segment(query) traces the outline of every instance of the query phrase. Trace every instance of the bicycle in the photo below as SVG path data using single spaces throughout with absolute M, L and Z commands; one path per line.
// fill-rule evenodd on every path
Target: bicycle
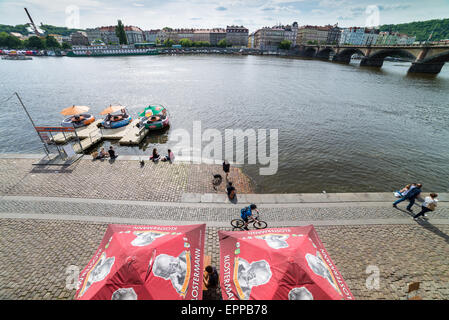
M 267 227 L 267 223 L 265 221 L 259 220 L 259 212 L 258 214 L 257 212 L 252 215 L 253 221 L 248 222 L 248 227 L 251 223 L 255 229 L 264 229 Z M 231 222 L 232 228 L 233 226 L 233 231 L 240 230 L 240 231 L 244 231 L 245 220 L 241 219 L 233 219 Z

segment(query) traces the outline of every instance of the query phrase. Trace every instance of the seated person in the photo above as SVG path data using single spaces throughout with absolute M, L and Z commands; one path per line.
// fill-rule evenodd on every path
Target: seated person
M 169 148 L 168 150 L 168 155 L 163 158 L 162 157 L 162 161 L 165 161 L 163 162 L 168 161 L 173 162 L 175 157 L 173 153 Z
M 105 119 L 105 121 L 110 121 L 112 116 L 110 115 L 112 114 L 108 113 Z
M 126 110 L 124 107 L 122 110 L 121 108 L 122 116 L 123 118 L 127 118 L 128 116 L 126 112 Z
M 97 159 L 101 159 L 105 158 L 109 156 L 109 153 L 105 151 L 106 150 L 102 147 L 97 157 L 95 158 Z
M 81 120 L 80 116 L 77 115 L 72 118 L 72 122 L 77 123 L 79 123 Z
M 108 152 L 111 159 L 114 159 L 118 157 L 118 155 L 116 155 L 114 150 L 113 147 L 114 146 L 110 146 L 110 150 L 109 148 Z
M 227 187 L 226 190 L 227 194 L 229 199 L 232 200 L 235 198 L 236 193 L 236 189 L 233 187 L 232 182 L 229 182 Z
M 154 148 L 153 151 L 152 156 L 150 156 L 150 160 L 152 160 L 154 162 L 159 161 L 161 157 L 158 153 L 156 148 Z
M 216 268 L 209 265 L 205 268 L 204 279 L 204 284 L 208 290 L 212 289 L 216 289 L 218 287 L 219 277 Z

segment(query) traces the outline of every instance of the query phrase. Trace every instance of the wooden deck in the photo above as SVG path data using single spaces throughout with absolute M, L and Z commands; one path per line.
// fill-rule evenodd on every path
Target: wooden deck
M 75 129 L 76 133 L 78 136 L 80 140 L 88 138 L 90 135 L 99 130 L 97 126 L 97 124 L 104 120 L 103 119 L 99 119 L 87 126 Z M 66 140 L 65 139 L 63 133 L 59 133 L 53 136 L 53 138 L 54 142 L 58 144 L 64 144 Z M 71 140 L 71 139 L 75 138 L 75 134 L 73 133 L 64 133 L 67 140 Z
M 120 128 L 112 129 L 98 128 L 97 124 L 104 120 L 102 119 L 98 119 L 88 126 L 76 129 L 76 133 L 80 141 L 83 150 L 86 150 L 103 140 L 119 140 L 120 145 L 138 145 L 145 137 L 148 134 L 149 130 L 144 128 L 137 128 L 137 124 L 139 123 L 139 119 L 135 119 L 128 125 Z M 65 144 L 66 141 L 72 140 L 76 137 L 74 133 L 65 133 L 65 138 L 62 132 L 53 136 L 53 141 L 58 144 Z M 82 153 L 81 148 L 79 143 L 75 143 L 73 147 L 76 153 Z
M 149 130 L 144 128 L 137 128 L 136 126 L 140 120 L 136 119 L 131 122 L 132 123 L 127 126 L 128 130 L 124 133 L 124 136 L 120 139 L 119 144 L 122 145 L 138 145 L 145 137 L 148 134 Z

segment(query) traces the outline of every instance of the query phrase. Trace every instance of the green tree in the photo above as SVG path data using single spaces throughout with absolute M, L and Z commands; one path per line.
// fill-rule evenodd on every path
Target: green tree
M 287 40 L 282 40 L 284 41 L 281 41 L 279 45 L 279 49 L 289 50 L 291 46 L 291 41 Z
M 7 32 L 0 32 L 0 47 L 7 47 L 7 40 L 8 36 L 9 36 Z
M 62 45 L 62 49 L 67 50 L 72 48 L 70 44 L 66 42 L 63 42 Z
M 55 49 L 60 48 L 60 45 L 58 41 L 52 36 L 47 35 L 45 39 L 46 45 L 47 48 L 51 48 Z
M 164 46 L 166 47 L 170 47 L 175 44 L 175 41 L 171 39 L 166 39 L 163 43 Z
M 185 38 L 179 40 L 179 44 L 183 47 L 191 47 L 193 46 L 193 42 L 189 39 Z
M 36 36 L 33 36 L 28 39 L 28 41 L 27 46 L 32 49 L 45 49 L 46 46 L 45 41 L 45 40 Z
M 193 44 L 193 46 L 198 47 L 210 47 L 210 43 L 206 41 L 195 41 Z
M 117 36 L 119 40 L 119 44 L 128 44 L 125 30 L 124 26 L 121 20 L 118 20 L 118 24 L 115 29 L 116 36 Z
M 217 45 L 219 47 L 220 47 L 224 48 L 228 46 L 227 40 L 225 39 L 223 39 L 219 41 Z

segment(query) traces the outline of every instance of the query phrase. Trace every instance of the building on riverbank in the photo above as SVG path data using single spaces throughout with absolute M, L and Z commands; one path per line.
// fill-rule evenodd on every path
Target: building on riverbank
M 334 29 L 334 26 L 326 25 L 328 26 L 313 26 L 307 25 L 299 28 L 297 34 L 297 38 L 296 42 L 298 45 L 313 44 L 327 44 L 329 40 L 329 33 L 331 33 L 331 38 L 339 37 L 336 34 L 337 30 Z
M 94 41 L 96 41 L 100 40 L 106 44 L 118 44 L 119 40 L 115 32 L 115 26 L 101 26 L 103 27 L 94 28 L 90 28 L 86 29 L 86 33 L 90 44 L 94 43 Z
M 415 37 L 411 37 L 405 34 L 401 34 L 398 32 L 380 32 L 376 41 L 376 45 L 412 45 L 416 40 L 416 35 Z
M 249 35 L 248 29 L 243 26 L 237 26 L 231 25 L 233 26 L 227 26 L 226 29 L 226 40 L 229 45 L 236 47 L 247 47 L 248 41 L 248 33 Z
M 254 48 L 261 50 L 277 50 L 279 46 L 280 42 L 284 41 L 285 32 L 284 28 L 278 26 L 273 27 L 265 27 L 256 31 L 254 34 Z
M 87 35 L 86 32 L 82 31 L 77 31 L 73 33 L 72 33 L 70 37 L 71 38 L 70 41 L 72 45 L 83 45 L 88 46 L 90 43 Z
M 213 28 L 215 29 L 211 29 L 210 36 L 210 44 L 213 46 L 217 46 L 220 41 L 224 39 L 226 39 L 227 33 L 226 34 L 226 29 L 222 28 Z
M 144 36 L 143 32 L 139 27 L 133 26 L 125 26 L 124 28 L 128 44 L 132 44 L 145 42 L 144 41 Z

